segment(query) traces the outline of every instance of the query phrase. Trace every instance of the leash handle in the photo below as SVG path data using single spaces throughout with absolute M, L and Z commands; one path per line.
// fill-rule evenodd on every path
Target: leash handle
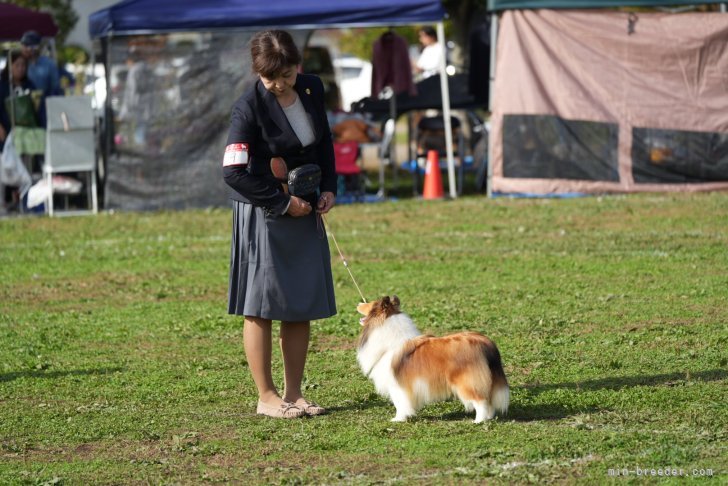
M 323 214 L 320 214 L 322 220 L 329 235 L 331 235 L 344 266 L 347 270 L 352 280 L 364 303 L 367 303 L 367 301 L 363 294 L 352 273 L 349 267 L 349 265 L 342 252 L 339 246 L 335 236 L 333 232 L 331 232 L 330 227 Z

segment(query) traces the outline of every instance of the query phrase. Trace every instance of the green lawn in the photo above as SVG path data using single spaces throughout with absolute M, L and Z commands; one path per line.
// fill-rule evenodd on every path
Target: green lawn
M 512 389 L 509 415 L 477 426 L 456 400 L 429 406 L 406 424 L 390 424 L 395 408 L 380 397 L 357 368 L 354 345 L 358 330 L 357 293 L 331 244 L 339 315 L 315 324 L 305 381 L 308 397 L 332 409 L 326 416 L 289 422 L 255 416 L 256 396 L 243 353 L 241 320 L 225 315 L 231 213 L 227 210 L 101 214 L 95 217 L 0 219 L 0 484 L 198 484 L 203 482 L 297 484 L 437 484 L 537 482 L 621 483 L 625 478 L 609 476 L 611 468 L 640 481 L 668 468 L 708 483 L 726 483 L 728 430 L 728 193 L 618 196 L 560 200 L 463 198 L 453 202 L 408 201 L 335 207 L 328 220 L 367 298 L 396 293 L 422 331 L 437 334 L 467 329 L 484 332 L 498 344 Z M 281 382 L 280 356 L 276 353 L 274 373 Z

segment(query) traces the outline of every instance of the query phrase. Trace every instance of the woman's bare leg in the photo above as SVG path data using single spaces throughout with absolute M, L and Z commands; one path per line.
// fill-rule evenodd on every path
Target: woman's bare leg
M 246 316 L 244 322 L 244 348 L 249 368 L 258 391 L 260 401 L 273 406 L 279 406 L 282 401 L 274 384 L 271 371 L 272 349 L 272 322 L 268 319 Z
M 294 403 L 299 399 L 303 397 L 301 387 L 308 349 L 310 334 L 310 321 L 302 321 L 300 322 L 283 322 L 281 326 L 280 335 L 280 345 L 283 356 L 284 366 L 285 385 L 283 398 L 287 401 Z

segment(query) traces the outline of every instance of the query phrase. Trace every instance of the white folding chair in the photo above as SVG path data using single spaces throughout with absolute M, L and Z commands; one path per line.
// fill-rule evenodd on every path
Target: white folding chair
M 90 209 L 95 215 L 98 211 L 96 169 L 96 151 L 94 131 L 94 119 L 90 96 L 55 96 L 46 98 L 47 124 L 45 158 L 43 169 L 43 173 L 48 185 L 49 195 L 47 211 L 50 216 L 54 215 L 53 196 L 53 178 L 54 174 L 74 172 L 84 172 L 88 174 L 89 181 L 86 185 Z

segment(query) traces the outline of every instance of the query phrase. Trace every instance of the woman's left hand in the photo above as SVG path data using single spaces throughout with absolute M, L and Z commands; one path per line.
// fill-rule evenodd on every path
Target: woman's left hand
M 335 195 L 331 192 L 323 192 L 320 196 L 317 205 L 317 212 L 320 214 L 324 214 L 328 213 L 331 208 L 335 205 Z

